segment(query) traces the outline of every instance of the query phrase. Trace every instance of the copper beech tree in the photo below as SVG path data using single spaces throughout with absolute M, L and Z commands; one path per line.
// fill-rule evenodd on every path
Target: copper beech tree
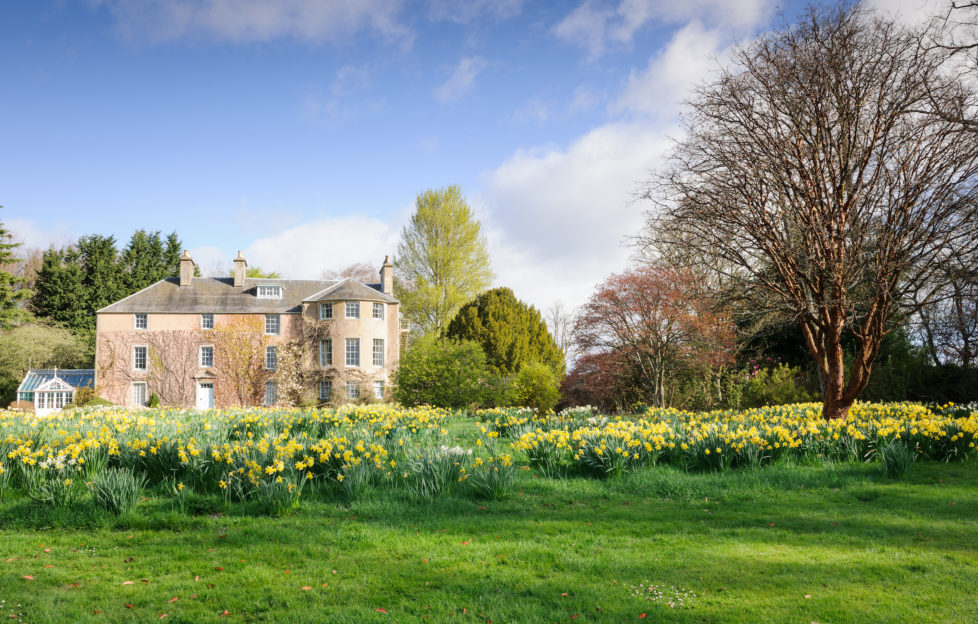
M 966 129 L 976 119 L 976 98 L 971 86 L 947 67 L 949 51 L 920 45 L 921 34 L 863 11 L 858 4 L 844 4 L 832 9 L 811 9 L 799 24 L 739 48 L 714 81 L 700 88 L 690 103 L 686 136 L 677 143 L 670 164 L 655 176 L 645 195 L 654 202 L 644 243 L 652 245 L 683 245 L 695 253 L 681 254 L 693 263 L 708 263 L 739 283 L 738 299 L 753 309 L 787 316 L 799 325 L 809 352 L 815 361 L 823 390 L 823 414 L 826 419 L 843 419 L 868 382 L 883 336 L 902 320 L 940 297 L 948 280 L 961 278 L 956 267 L 974 267 L 978 213 L 978 135 Z M 855 351 L 846 361 L 842 340 L 848 331 L 854 340 Z
M 668 267 L 652 266 L 610 276 L 602 283 L 578 312 L 574 327 L 574 341 L 581 353 L 593 356 L 587 361 L 590 365 L 603 364 L 602 376 L 627 379 L 630 383 L 637 383 L 647 398 L 660 407 L 665 407 L 667 402 L 667 382 L 669 369 L 695 362 L 718 368 L 732 361 L 734 337 L 730 321 L 725 315 L 717 312 L 699 290 L 697 281 L 691 272 Z

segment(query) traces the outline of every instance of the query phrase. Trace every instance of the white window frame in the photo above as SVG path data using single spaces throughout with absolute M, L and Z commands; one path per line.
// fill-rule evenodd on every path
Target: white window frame
M 214 330 L 214 313 L 201 313 L 201 330 Z M 209 323 L 205 323 L 205 319 L 209 319 Z
M 384 304 L 374 302 L 372 308 L 372 318 L 376 320 L 384 320 L 385 314 L 384 308 L 385 308 Z
M 258 285 L 256 292 L 258 298 L 274 299 L 278 299 L 282 298 L 282 285 L 266 284 L 264 285 Z
M 130 401 L 131 405 L 145 407 L 148 403 L 149 397 L 147 383 L 145 382 L 134 382 L 131 384 L 130 395 Z M 142 401 L 140 404 L 136 399 L 136 388 L 138 387 L 142 388 Z
M 134 313 L 133 317 L 134 329 L 139 330 L 148 330 L 148 313 Z M 142 323 L 139 323 L 141 319 Z
M 319 320 L 330 320 L 334 318 L 333 313 L 333 302 L 319 302 Z
M 266 370 L 273 371 L 277 369 L 277 347 L 273 345 L 266 346 L 265 362 L 265 366 Z
M 356 301 L 347 301 L 345 304 L 345 319 L 360 319 L 360 302 Z M 353 313 L 351 316 L 351 311 Z
M 318 392 L 318 396 L 320 401 L 326 401 L 330 400 L 331 396 L 332 388 L 332 382 L 329 380 L 320 380 L 319 383 Z
M 144 372 L 148 370 L 148 345 L 134 345 L 132 352 L 132 370 Z M 137 349 L 144 349 L 143 366 L 142 368 L 137 366 Z
M 385 340 L 381 338 L 374 338 L 372 345 L 372 364 L 376 367 L 383 367 L 386 360 L 385 345 Z M 378 346 L 380 347 L 379 352 L 378 351 Z
M 276 404 L 278 400 L 277 393 L 277 382 L 273 381 L 267 381 L 265 385 L 265 395 L 263 400 L 263 404 L 268 407 Z
M 385 390 L 385 382 L 382 380 L 375 380 L 373 383 L 373 387 L 374 397 L 378 399 L 383 399 Z
M 265 335 L 281 335 L 281 314 L 265 314 Z M 270 323 L 274 325 L 274 331 L 270 331 Z
M 332 342 L 332 338 L 324 338 L 320 340 L 319 349 L 319 363 L 321 367 L 327 367 L 332 366 L 333 355 Z
M 360 399 L 360 384 L 356 382 L 348 381 L 346 384 L 346 391 L 348 399 Z
M 360 338 L 346 338 L 345 341 L 344 362 L 346 367 L 354 367 L 359 368 L 361 360 L 360 345 Z M 353 354 L 355 357 L 355 363 L 351 363 Z
M 201 345 L 199 349 L 199 362 L 201 367 L 214 367 L 214 345 Z M 205 349 L 209 349 L 210 355 L 210 363 L 206 363 L 204 356 Z

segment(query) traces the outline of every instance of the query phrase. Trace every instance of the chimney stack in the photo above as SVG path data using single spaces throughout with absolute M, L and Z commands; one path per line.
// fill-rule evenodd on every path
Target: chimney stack
M 247 263 L 243 257 L 240 249 L 237 256 L 234 260 L 234 277 L 233 286 L 236 288 L 244 288 L 245 282 Z
M 383 294 L 393 295 L 393 267 L 388 254 L 385 258 L 384 263 L 380 271 L 381 286 Z
M 185 250 L 183 255 L 180 259 L 180 266 L 179 285 L 182 287 L 191 285 L 191 281 L 194 275 L 195 264 L 190 255 L 188 250 Z

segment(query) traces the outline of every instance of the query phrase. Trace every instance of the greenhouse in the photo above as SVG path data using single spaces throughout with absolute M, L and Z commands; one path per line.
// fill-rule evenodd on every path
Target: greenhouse
M 93 386 L 94 380 L 94 369 L 60 370 L 56 369 L 29 369 L 17 391 L 17 400 L 33 403 L 35 414 L 39 416 L 46 415 L 58 410 L 73 402 L 76 389 Z

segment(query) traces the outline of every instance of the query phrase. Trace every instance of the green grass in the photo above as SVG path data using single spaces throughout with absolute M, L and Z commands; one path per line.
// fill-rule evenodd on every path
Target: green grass
M 217 498 L 191 498 L 189 515 L 173 511 L 173 501 L 161 496 L 142 500 L 133 515 L 117 520 L 86 505 L 67 513 L 8 496 L 0 511 L 0 620 L 31 622 L 148 622 L 166 614 L 165 622 L 607 622 L 647 621 L 652 622 L 978 622 L 978 471 L 972 461 L 958 464 L 916 463 L 900 481 L 887 479 L 877 464 L 782 465 L 720 474 L 689 474 L 669 468 L 646 469 L 617 480 L 547 479 L 524 473 L 517 494 L 497 503 L 449 497 L 422 504 L 378 490 L 349 503 L 305 501 L 300 511 L 284 518 L 263 517 L 238 504 L 225 510 Z M 645 580 L 694 592 L 697 596 L 679 609 L 633 597 L 631 587 Z

